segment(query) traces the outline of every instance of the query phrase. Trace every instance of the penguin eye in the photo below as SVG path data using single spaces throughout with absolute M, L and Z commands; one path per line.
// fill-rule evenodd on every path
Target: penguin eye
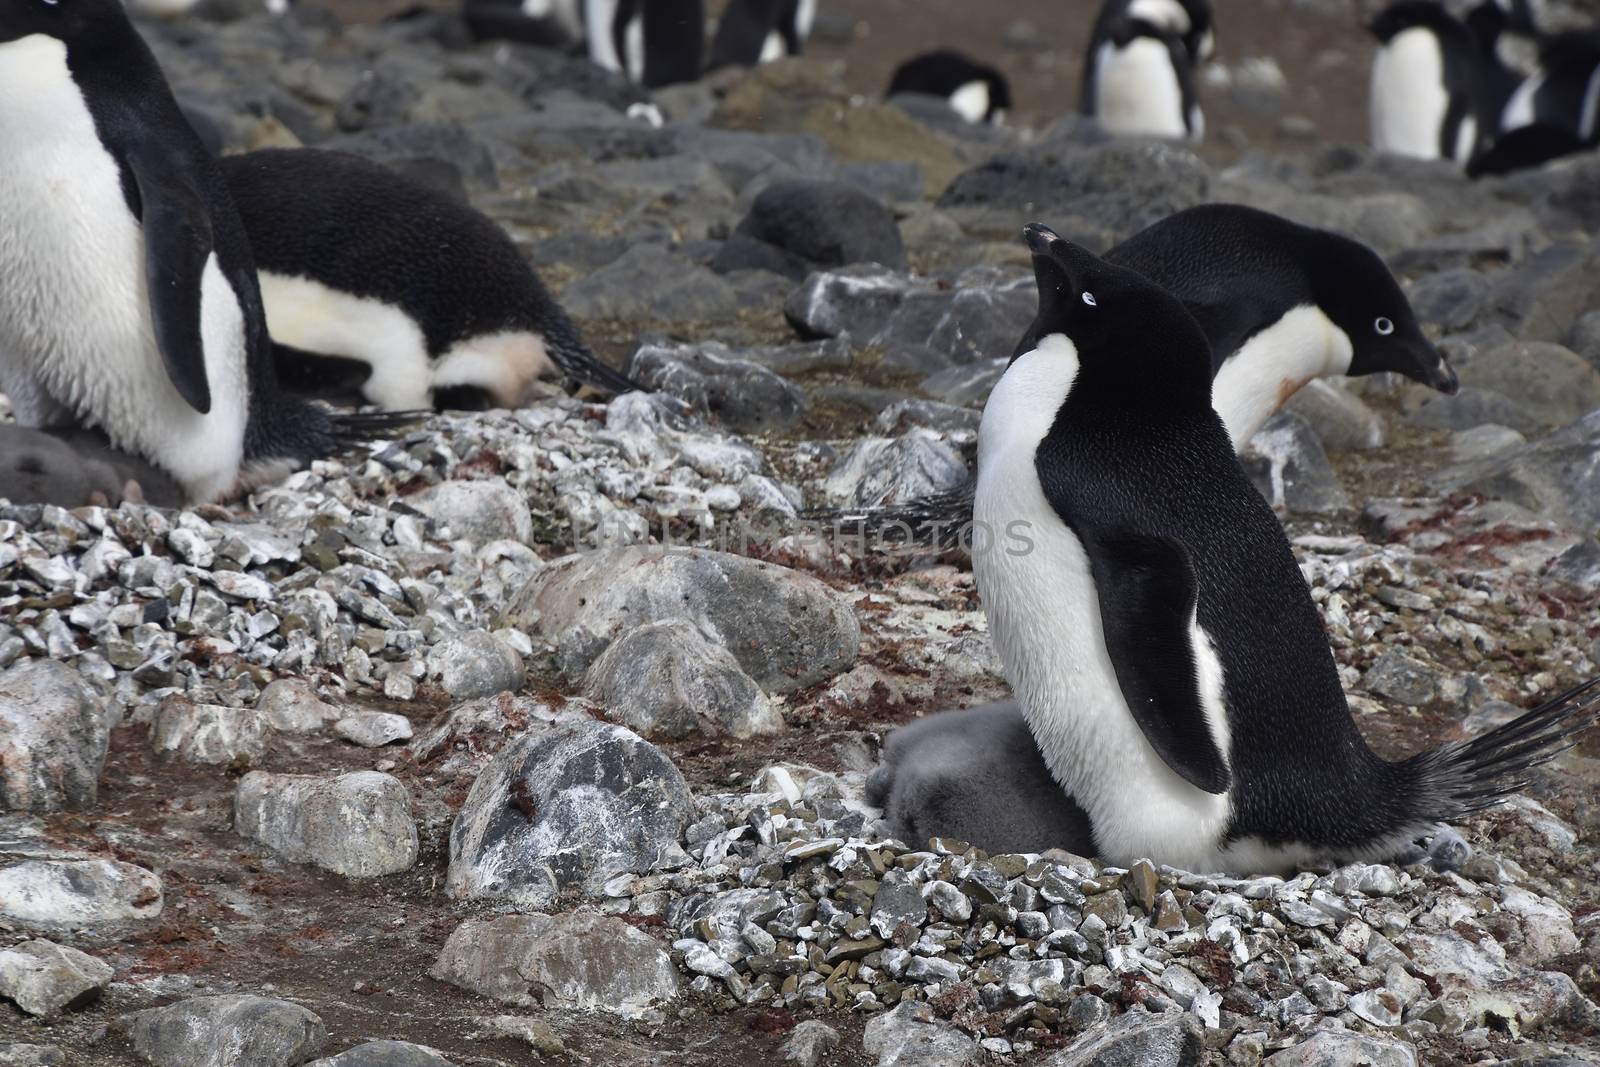
M 1374 326 L 1377 333 L 1382 336 L 1387 336 L 1392 334 L 1395 329 L 1394 323 L 1388 317 L 1378 317 L 1375 321 Z
M 1088 306 L 1093 307 L 1097 307 L 1097 301 L 1093 293 L 1085 290 L 1081 295 L 1083 302 Z

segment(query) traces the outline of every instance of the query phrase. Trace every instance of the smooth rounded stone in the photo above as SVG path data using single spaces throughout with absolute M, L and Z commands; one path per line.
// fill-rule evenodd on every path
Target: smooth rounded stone
M 625 728 L 591 720 L 521 737 L 501 751 L 480 773 L 451 829 L 447 890 L 454 899 L 503 900 L 521 908 L 547 907 L 564 888 L 598 895 L 611 877 L 624 873 L 643 874 L 684 865 L 688 858 L 681 845 L 685 828 L 695 819 L 693 801 L 682 775 L 663 753 Z
M 368 1042 L 331 1057 L 312 1060 L 306 1067 L 456 1067 L 435 1049 L 409 1042 L 385 1040 Z
M 51 659 L 24 660 L 0 674 L 0 810 L 44 812 L 93 808 L 97 798 L 98 779 L 106 757 L 114 712 L 98 700 L 73 668 Z
M 454 930 L 429 973 L 435 979 L 514 1005 L 559 1010 L 604 1011 L 635 1019 L 678 996 L 679 979 L 668 952 L 654 939 L 617 918 L 590 913 L 568 913 L 557 915 L 507 915 L 469 919 Z
M 311 683 L 303 679 L 293 678 L 281 678 L 268 683 L 257 699 L 255 708 L 270 729 L 286 733 L 303 734 L 314 733 L 342 717 L 340 709 L 322 700 Z
M 76 860 L 29 860 L 0 868 L 0 917 L 30 926 L 66 927 L 156 918 L 161 913 L 163 903 L 161 879 L 153 872 L 127 863 L 103 859 Z
M 1575 321 L 1564 339 L 1566 345 L 1598 371 L 1600 371 L 1600 310 L 1592 310 L 1584 313 Z
M 606 710 L 608 718 L 649 737 L 681 738 L 696 734 L 724 735 L 742 739 L 783 730 L 782 717 L 725 646 L 709 640 L 687 619 L 672 619 L 636 627 L 615 640 L 590 668 L 585 681 L 587 695 Z
M 307 863 L 353 878 L 375 878 L 407 870 L 416 862 L 419 838 L 410 811 L 410 796 L 404 784 L 390 775 L 374 771 L 353 772 L 333 778 L 299 775 L 283 775 L 252 771 L 241 780 L 235 798 L 235 828 L 241 836 L 269 848 L 291 863 Z
M 1412 707 L 1424 706 L 1434 701 L 1439 696 L 1439 678 L 1437 672 L 1426 664 L 1396 649 L 1383 654 L 1363 677 L 1363 686 L 1379 697 Z
M 1507 397 L 1529 414 L 1538 427 L 1547 429 L 1566 425 L 1600 407 L 1600 370 L 1564 346 L 1543 342 L 1519 341 L 1497 347 L 1478 356 L 1459 370 L 1462 385 L 1490 391 Z
M 1133 1010 L 1113 1018 L 1105 1028 L 1089 1031 L 1064 1050 L 1040 1062 L 1043 1067 L 1195 1067 L 1203 1061 L 1204 1045 L 1201 1027 L 1193 1016 L 1185 1013 L 1153 1014 L 1140 1010 Z
M 1586 239 L 1555 240 L 1515 265 L 1494 275 L 1490 302 L 1496 314 L 1514 335 L 1539 341 L 1552 341 L 1565 334 L 1576 317 L 1593 307 L 1596 264 L 1592 247 Z
M 57 1046 L 14 1042 L 0 1040 L 0 1067 L 67 1067 L 68 1061 L 64 1052 Z
M 1297 391 L 1289 400 L 1286 407 L 1306 420 L 1326 452 L 1344 452 L 1381 448 L 1385 442 L 1384 422 L 1379 415 L 1341 384 L 1324 379 L 1314 379 Z
M 841 1036 L 837 1030 L 820 1020 L 808 1019 L 797 1023 L 780 1049 L 785 1062 L 796 1064 L 800 1067 L 819 1067 L 828 1061 L 829 1054 L 840 1044 Z
M 857 442 L 837 463 L 822 484 L 823 495 L 832 504 L 869 506 L 908 501 L 964 485 L 972 478 L 965 460 L 936 434 L 925 429 L 914 429 L 897 438 L 866 438 Z
M 1470 490 L 1515 503 L 1587 536 L 1600 532 L 1600 465 L 1593 461 L 1600 448 L 1600 409 L 1567 427 L 1496 456 L 1444 468 L 1427 479 L 1431 488 L 1445 494 Z
M 1487 458 L 1500 454 L 1510 449 L 1526 443 L 1526 436 L 1509 427 L 1495 424 L 1485 424 L 1455 433 L 1451 438 L 1450 449 L 1451 460 L 1458 463 Z
M 1417 1067 L 1418 1059 L 1414 1047 L 1408 1043 L 1346 1031 L 1320 1030 L 1298 1044 L 1269 1056 L 1264 1062 L 1271 1067 Z
M 743 300 L 727 278 L 660 244 L 635 244 L 614 261 L 568 284 L 560 299 L 568 313 L 580 319 L 675 321 L 731 320 L 741 309 Z
M 1406 424 L 1422 428 L 1460 431 L 1488 425 L 1505 426 L 1523 433 L 1539 433 L 1543 428 L 1538 419 L 1520 403 L 1495 391 L 1471 386 L 1463 386 L 1456 395 L 1430 394 L 1418 409 L 1405 417 Z
M 97 995 L 111 980 L 115 972 L 110 965 L 76 949 L 39 938 L 0 950 L 0 999 L 10 999 L 23 1011 L 34 1016 L 47 1016 L 66 1008 L 80 1006 Z
M 711 264 L 719 274 L 738 269 L 765 269 L 800 281 L 813 270 L 868 261 L 903 270 L 906 264 L 905 250 L 891 210 L 854 186 L 837 181 L 795 180 L 776 182 L 758 193 L 749 211 Z
M 384 712 L 362 711 L 344 717 L 335 722 L 333 729 L 338 737 L 363 747 L 377 748 L 399 741 L 409 740 L 413 735 L 413 728 L 409 719 L 402 715 Z
M 316 1056 L 328 1039 L 323 1021 L 309 1010 L 288 1001 L 249 995 L 193 997 L 167 1006 L 134 1012 L 117 1021 L 130 1039 L 135 1053 L 159 1067 L 293 1067 Z
M 529 545 L 534 537 L 532 517 L 526 500 L 521 493 L 500 479 L 478 481 L 448 481 L 429 487 L 405 499 L 408 504 L 448 531 L 449 539 L 485 544 L 501 539 Z
M 765 432 L 787 428 L 802 419 L 810 405 L 804 392 L 764 365 L 741 358 L 739 352 L 715 341 L 690 344 L 644 344 L 633 354 L 624 370 L 642 385 L 678 397 L 697 411 L 719 420 L 724 425 L 740 433 Z
M 1349 508 L 1349 501 L 1328 460 L 1326 453 L 1305 419 L 1291 411 L 1279 411 L 1255 435 L 1240 458 L 1241 465 L 1257 489 L 1274 509 L 1296 514 L 1321 514 Z
M 869 1057 L 875 1057 L 876 1067 L 966 1067 L 977 1062 L 980 1054 L 976 1042 L 951 1024 L 935 1017 L 927 1005 L 909 1001 L 902 1003 L 889 1012 L 875 1016 L 866 1023 L 862 1046 Z
M 454 700 L 473 700 L 519 689 L 525 681 L 526 674 L 522 656 L 493 634 L 481 629 L 448 637 L 428 652 L 427 672 Z
M 265 753 L 268 730 L 259 710 L 196 703 L 182 695 L 176 694 L 164 700 L 158 708 L 149 732 L 152 747 L 157 757 L 177 757 L 193 763 L 220 765 L 254 761 Z
M 804 338 L 847 337 L 859 344 L 867 344 L 881 332 L 902 304 L 914 296 L 935 294 L 937 290 L 931 280 L 905 274 L 878 264 L 860 264 L 837 270 L 814 273 L 790 295 L 783 306 L 786 318 Z
M 546 566 L 511 600 L 506 621 L 556 645 L 562 668 L 575 675 L 589 667 L 617 635 L 642 624 L 686 617 L 705 636 L 717 635 L 747 673 L 767 694 L 782 695 L 812 686 L 848 669 L 858 655 L 861 628 L 850 602 L 810 575 L 732 554 L 693 548 L 617 547 L 561 558 Z
M 1456 333 L 1470 328 L 1482 313 L 1493 283 L 1483 272 L 1467 268 L 1456 268 L 1433 273 L 1417 279 L 1408 289 L 1407 295 L 1419 322 L 1436 324 L 1444 333 Z

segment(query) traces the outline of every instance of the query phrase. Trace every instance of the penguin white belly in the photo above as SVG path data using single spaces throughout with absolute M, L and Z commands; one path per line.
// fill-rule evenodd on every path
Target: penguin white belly
M 1096 65 L 1096 117 L 1105 129 L 1118 135 L 1162 137 L 1180 139 L 1188 137 L 1182 89 L 1165 43 L 1153 38 L 1136 38 L 1121 49 L 1109 41 L 1101 46 Z
M 1426 29 L 1412 28 L 1395 35 L 1375 56 L 1370 83 L 1369 114 L 1372 145 L 1379 152 L 1427 159 L 1440 158 L 1441 130 L 1450 102 L 1443 80 L 1443 60 L 1437 37 Z
M 817 0 L 800 0 L 795 11 L 795 30 L 797 39 L 803 42 L 807 40 L 814 24 L 817 8 Z
M 432 387 L 471 386 L 484 390 L 497 406 L 510 409 L 524 406 L 533 398 L 535 381 L 558 375 L 558 370 L 549 356 L 543 337 L 536 333 L 521 331 L 507 331 L 500 333 L 474 337 L 453 346 L 441 356 L 432 373 Z
M 618 0 L 584 0 L 584 23 L 591 61 L 609 70 L 623 71 L 622 61 L 617 52 L 612 34 L 612 29 Z
M 784 57 L 786 53 L 786 47 L 783 37 L 776 31 L 767 33 L 759 58 L 759 63 L 768 63 Z
M 974 520 L 995 532 L 993 550 L 973 553 L 974 569 L 994 644 L 1052 774 L 1090 816 L 1096 842 L 1106 858 L 1122 864 L 1144 856 L 1197 870 L 1217 869 L 1224 854 L 1219 845 L 1231 817 L 1230 796 L 1207 793 L 1187 782 L 1166 764 L 1147 741 L 1125 701 L 1104 640 L 1098 595 L 1084 547 L 1043 496 L 1034 457 L 1077 373 L 1076 350 L 1063 335 L 1051 335 L 1013 364 L 992 391 L 981 422 Z M 1213 736 L 1225 756 L 1229 752 L 1221 667 L 1209 639 L 1196 627 L 1194 642 L 1200 664 L 1200 688 Z M 1025 552 L 1005 535 L 1014 530 L 1033 543 Z
M 1502 134 L 1533 124 L 1536 120 L 1537 114 L 1536 102 L 1538 93 L 1544 84 L 1544 75 L 1539 72 L 1523 80 L 1512 93 L 1502 112 L 1500 124 Z
M 1578 129 L 1578 137 L 1587 145 L 1594 141 L 1600 119 L 1600 66 L 1590 73 L 1587 83 L 1580 110 Z
M 1251 336 L 1221 367 L 1213 382 L 1213 406 L 1225 425 L 1237 453 L 1261 427 L 1296 392 L 1313 379 L 1347 373 L 1354 355 L 1350 338 L 1315 305 L 1299 305 L 1282 316 L 1277 322 Z
M 65 44 L 54 38 L 31 36 L 0 45 L 0 140 L 7 148 L 0 166 L 0 285 L 9 295 L 0 305 L 0 349 L 28 369 L 53 399 L 104 430 L 118 448 L 144 456 L 173 475 L 195 501 L 213 500 L 234 486 L 242 460 L 248 400 L 243 317 L 236 297 L 212 254 L 202 276 L 201 331 L 212 404 L 206 415 L 189 406 L 171 382 L 155 340 L 147 287 L 143 233 L 123 199 L 119 168 L 98 139 L 91 115 L 67 67 Z
M 980 79 L 963 84 L 949 96 L 949 105 L 969 124 L 976 124 L 982 122 L 989 112 L 991 98 L 988 84 Z

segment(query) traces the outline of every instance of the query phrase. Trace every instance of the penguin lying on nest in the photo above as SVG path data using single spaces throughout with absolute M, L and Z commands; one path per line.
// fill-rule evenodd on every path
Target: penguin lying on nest
M 1237 464 L 1227 431 L 1210 402 L 1210 349 L 1204 331 L 1182 302 L 1138 273 L 1104 261 L 1036 224 L 1023 231 L 1033 254 L 1041 304 L 1031 347 L 1017 354 L 989 398 L 981 423 L 975 515 L 995 530 L 1024 530 L 1029 550 L 978 552 L 973 568 L 992 638 L 1041 758 L 976 787 L 947 744 L 901 750 L 900 764 L 876 775 L 870 797 L 886 805 L 887 830 L 912 841 L 947 832 L 939 816 L 962 804 L 980 807 L 989 825 L 1020 818 L 1049 839 L 978 845 L 1033 850 L 1054 845 L 1124 865 L 1142 857 L 1188 870 L 1257 874 L 1319 861 L 1389 860 L 1439 823 L 1483 810 L 1525 785 L 1529 770 L 1566 750 L 1600 713 L 1600 678 L 1583 684 L 1501 727 L 1391 763 L 1366 745 L 1350 713 L 1321 619 L 1278 521 Z M 1000 709 L 1004 728 L 981 735 L 969 728 L 997 709 L 967 711 L 961 727 L 981 766 L 1018 754 L 1015 713 Z M 924 740 L 938 730 L 938 715 L 923 726 Z
M 1315 378 L 1395 372 L 1451 395 L 1458 389 L 1458 378 L 1435 347 L 1426 339 L 1403 292 L 1377 253 L 1348 237 L 1301 225 L 1259 209 L 1215 203 L 1174 213 L 1108 251 L 1106 261 L 1138 272 L 1179 298 L 1205 331 L 1212 353 L 1212 401 L 1236 449 L 1241 451 L 1258 430 L 1300 388 Z M 910 543 L 956 547 L 970 518 L 974 482 L 961 487 L 900 503 L 858 510 L 817 510 L 806 518 L 876 536 L 908 530 Z M 1013 355 L 1032 349 L 1039 334 L 1037 321 L 1019 343 Z

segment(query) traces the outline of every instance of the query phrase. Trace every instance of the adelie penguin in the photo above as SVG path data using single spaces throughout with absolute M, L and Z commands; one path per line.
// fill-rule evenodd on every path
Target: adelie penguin
M 732 66 L 751 67 L 785 57 L 801 54 L 815 19 L 818 0 L 730 0 L 717 23 L 710 51 L 709 70 Z
M 1210 352 L 1205 333 L 1179 300 L 1134 271 L 1111 265 L 1038 225 L 1027 227 L 1042 301 L 1037 346 L 1016 356 L 988 400 L 980 428 L 976 515 L 996 530 L 1026 528 L 1030 551 L 979 553 L 973 570 L 994 645 L 1052 775 L 1087 816 L 1095 853 L 1118 865 L 1143 857 L 1190 870 L 1256 874 L 1317 862 L 1389 858 L 1435 825 L 1484 809 L 1524 785 L 1530 768 L 1561 753 L 1600 711 L 1598 678 L 1495 730 L 1391 763 L 1371 752 L 1352 719 L 1320 617 L 1278 521 L 1243 474 L 1210 399 Z
M 599 361 L 504 231 L 484 214 L 383 166 L 355 155 L 314 149 L 270 149 L 221 158 L 219 165 L 255 254 L 268 326 L 283 381 L 310 392 L 355 388 L 370 403 L 387 409 L 517 407 L 531 400 L 537 380 L 559 374 L 612 393 L 637 389 L 637 384 Z
M 1211 56 L 1215 47 L 1210 0 L 1105 0 L 1092 30 L 1084 62 L 1079 111 L 1096 119 L 1103 128 L 1117 135 L 1162 137 L 1198 141 L 1204 137 L 1204 119 L 1195 82 L 1195 70 Z
M 1380 43 L 1371 68 L 1369 92 L 1369 119 L 1371 144 L 1378 152 L 1424 159 L 1449 159 L 1463 166 L 1486 148 L 1497 132 L 1495 63 L 1488 43 L 1434 0 L 1404 0 L 1391 4 L 1370 22 L 1369 30 Z
M 156 62 L 119 0 L 12 0 L 0 8 L 0 219 L 0 390 L 11 396 L 23 427 L 83 424 L 103 430 L 115 447 L 148 460 L 178 481 L 193 502 L 214 501 L 242 484 L 335 452 L 342 439 L 384 428 L 385 420 L 338 418 L 281 394 L 275 379 L 255 271 L 244 231 L 214 163 L 180 112 Z
M 648 89 L 696 80 L 703 73 L 705 20 L 703 0 L 584 0 L 584 24 L 591 60 L 604 68 L 620 72 Z
M 894 73 L 886 95 L 892 97 L 901 94 L 919 94 L 940 97 L 967 123 L 974 124 L 985 122 L 1000 126 L 1012 105 L 1009 83 L 1000 71 L 956 50 L 936 50 L 915 57 L 900 65 Z
M 1401 288 L 1378 255 L 1364 245 L 1340 234 L 1301 225 L 1273 214 L 1240 205 L 1209 204 L 1174 213 L 1107 252 L 1106 261 L 1140 273 L 1179 298 L 1204 329 L 1212 352 L 1212 401 L 1236 449 L 1241 451 L 1265 422 L 1302 386 L 1315 378 L 1395 372 L 1451 395 L 1459 388 L 1456 374 L 1425 336 Z M 973 482 L 960 488 L 891 506 L 854 512 L 817 512 L 810 517 L 871 534 L 909 528 L 914 541 L 954 545 L 970 519 Z M 1045 314 L 1026 330 L 1013 355 L 1033 348 Z
M 1503 165 L 1484 169 L 1502 170 L 1539 163 L 1547 159 L 1600 145 L 1600 28 L 1558 34 L 1542 42 L 1537 70 L 1518 86 L 1506 104 L 1500 124 L 1507 140 L 1524 131 L 1523 149 L 1521 159 L 1502 148 Z

